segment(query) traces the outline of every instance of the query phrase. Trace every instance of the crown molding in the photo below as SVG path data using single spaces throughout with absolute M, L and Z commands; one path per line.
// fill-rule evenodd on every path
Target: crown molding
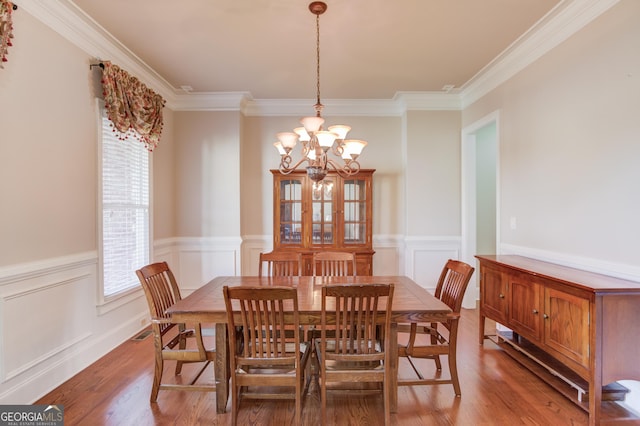
M 620 0 L 563 0 L 551 11 L 537 22 L 531 29 L 512 44 L 454 93 L 440 92 L 397 92 L 392 99 L 339 99 L 324 100 L 325 110 L 330 116 L 400 116 L 409 110 L 459 110 L 464 109 L 532 63 L 617 3 Z M 161 95 L 170 109 L 180 111 L 239 111 L 248 116 L 269 116 L 308 115 L 313 108 L 314 100 L 288 99 L 253 99 L 249 92 L 215 92 L 187 93 L 173 87 L 160 75 L 87 15 L 70 0 L 14 0 L 20 7 L 71 42 L 97 61 L 111 60 L 131 73 Z
M 72 2 L 68 0 L 15 0 L 19 7 L 65 38 L 93 58 L 92 63 L 104 60 L 112 61 L 136 77 L 162 96 L 167 102 L 167 106 L 171 107 L 177 92 L 166 80 L 87 15 Z M 87 63 L 87 70 L 89 70 L 89 63 Z
M 462 107 L 464 109 L 506 81 L 560 44 L 617 3 L 620 0 L 564 0 L 535 24 L 525 33 L 461 87 Z
M 175 111 L 242 111 L 248 103 L 252 102 L 252 98 L 250 92 L 194 92 L 175 95 L 172 104 L 170 108 Z
M 403 112 L 398 103 L 392 100 L 380 99 L 322 99 L 323 109 L 323 114 L 327 116 L 401 116 Z M 243 114 L 250 116 L 306 116 L 314 113 L 314 108 L 315 100 L 309 99 L 258 99 L 247 102 Z

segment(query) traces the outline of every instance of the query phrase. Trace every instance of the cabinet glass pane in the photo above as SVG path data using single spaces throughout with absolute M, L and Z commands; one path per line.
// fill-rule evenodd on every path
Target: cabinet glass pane
M 312 234 L 313 244 L 333 244 L 333 228 L 331 224 L 314 224 Z
M 301 241 L 301 230 L 302 232 L 301 224 L 289 223 L 285 223 L 280 225 L 280 236 L 282 244 L 299 244 Z
M 366 182 L 361 180 L 344 180 L 344 201 L 351 201 L 366 200 Z
M 324 244 L 332 244 L 333 242 L 333 232 L 332 230 L 333 228 L 331 224 L 325 224 L 324 229 L 323 236 L 322 234 Z
M 291 179 L 280 181 L 280 239 L 282 244 L 300 244 L 302 239 L 302 181 L 298 179 Z
M 344 218 L 345 222 L 362 222 L 366 221 L 366 204 L 363 202 L 345 202 L 344 209 Z
M 345 226 L 345 244 L 364 244 L 366 241 L 366 227 L 364 223 L 346 223 Z
M 366 181 L 355 179 L 344 180 L 344 244 L 366 244 L 366 239 L 367 210 L 366 207 Z
M 302 198 L 302 181 L 293 179 L 291 180 L 285 180 L 281 181 L 280 186 L 280 196 L 281 200 L 296 200 L 300 201 Z
M 333 192 L 334 179 L 327 179 L 317 183 L 313 183 L 312 190 L 312 214 L 311 218 L 312 224 L 312 244 L 319 245 L 333 244 L 334 240 L 333 235 L 333 223 L 334 219 L 333 212 L 334 209 Z

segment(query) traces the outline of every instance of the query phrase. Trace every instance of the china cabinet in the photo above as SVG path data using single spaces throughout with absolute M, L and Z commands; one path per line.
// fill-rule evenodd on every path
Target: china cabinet
M 313 253 L 319 251 L 346 251 L 356 253 L 357 275 L 371 275 L 373 271 L 372 224 L 372 181 L 374 170 L 364 169 L 349 177 L 342 177 L 332 170 L 322 181 L 317 183 L 309 179 L 305 170 L 296 171 L 285 175 L 278 170 L 271 170 L 273 177 L 273 206 L 274 210 L 273 245 L 275 251 L 286 250 L 301 252 L 303 256 L 303 275 L 311 275 L 313 270 L 312 263 Z

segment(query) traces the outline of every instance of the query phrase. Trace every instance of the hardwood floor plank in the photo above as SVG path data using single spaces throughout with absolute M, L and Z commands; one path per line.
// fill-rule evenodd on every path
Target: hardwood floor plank
M 392 415 L 392 423 L 399 425 L 475 425 L 587 425 L 587 413 L 525 369 L 489 340 L 482 345 L 477 344 L 477 310 L 463 310 L 459 333 L 458 366 L 463 396 L 456 398 L 451 385 L 400 387 L 398 397 L 398 412 Z M 106 425 L 111 426 L 136 425 L 230 425 L 231 414 L 216 414 L 215 393 L 201 392 L 160 391 L 157 403 L 150 403 L 149 398 L 153 374 L 153 341 L 150 337 L 140 341 L 127 341 L 86 369 L 39 400 L 35 404 L 62 404 L 65 410 L 65 425 Z M 344 424 L 374 426 L 383 424 L 382 398 L 378 395 L 361 395 L 340 393 L 330 394 L 328 404 L 328 419 L 334 424 Z M 241 406 L 238 423 L 244 425 L 293 425 L 294 401 L 246 401 Z M 313 384 L 304 402 L 302 417 L 304 425 L 320 425 L 320 401 L 317 387 Z M 431 360 L 416 360 L 425 375 L 437 374 Z M 401 360 L 399 375 L 410 378 L 413 372 L 406 360 Z M 213 373 L 210 366 L 200 379 L 211 382 Z M 165 371 L 167 379 L 173 379 L 173 365 L 169 363 Z M 442 377 L 448 375 L 448 366 L 443 359 Z M 185 377 L 189 377 L 189 366 L 185 366 Z

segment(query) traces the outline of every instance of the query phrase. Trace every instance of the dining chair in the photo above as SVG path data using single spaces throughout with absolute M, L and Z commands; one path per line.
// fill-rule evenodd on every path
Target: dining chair
M 301 424 L 302 400 L 307 388 L 308 382 L 305 378 L 305 370 L 311 347 L 303 342 L 300 333 L 290 333 L 290 330 L 300 330 L 297 293 L 296 288 L 275 286 L 271 287 L 252 287 L 246 286 L 230 287 L 224 286 L 223 291 L 228 321 L 227 325 L 229 334 L 232 410 L 232 424 L 236 426 L 239 406 L 242 399 L 295 399 L 295 424 Z M 280 392 L 276 392 L 273 388 L 280 388 Z
M 323 251 L 313 253 L 313 276 L 356 276 L 357 272 L 356 267 L 356 262 L 354 253 L 348 252 Z
M 359 384 L 372 382 L 382 384 L 385 424 L 390 424 L 390 403 L 389 386 L 391 379 L 389 366 L 391 361 L 389 340 L 394 284 L 369 284 L 363 285 L 345 284 L 343 285 L 326 285 L 322 287 L 322 301 L 320 338 L 314 340 L 316 354 L 320 367 L 321 412 L 322 424 L 327 424 L 327 389 L 330 383 L 355 383 Z M 327 332 L 327 325 L 336 323 L 330 336 Z M 355 392 L 351 388 L 347 392 Z
M 216 391 L 215 385 L 195 384 L 210 362 L 216 360 L 216 352 L 213 344 L 207 347 L 203 338 L 203 329 L 201 324 L 194 324 L 193 328 L 187 329 L 184 323 L 174 323 L 165 311 L 177 301 L 181 299 L 180 291 L 174 275 L 166 262 L 160 262 L 147 265 L 136 271 L 138 277 L 145 294 L 150 313 L 155 351 L 155 369 L 150 401 L 156 402 L 159 390 L 175 390 Z M 204 363 L 189 382 L 172 383 L 162 383 L 162 379 L 165 361 L 176 361 L 175 376 L 181 375 L 183 363 Z M 214 330 L 208 330 L 210 335 L 214 335 Z M 196 342 L 188 345 L 188 340 Z
M 259 269 L 258 274 L 260 277 L 265 276 L 301 276 L 303 269 L 302 255 L 300 252 L 286 251 L 274 251 L 265 253 L 261 252 L 259 259 Z M 263 276 L 263 267 L 266 266 L 265 270 Z
M 456 356 L 459 316 L 465 291 L 475 268 L 463 262 L 452 260 L 448 260 L 443 269 L 439 278 L 435 292 L 435 296 L 449 306 L 455 315 L 446 321 L 426 324 L 415 323 L 398 325 L 399 340 L 402 333 L 409 333 L 407 344 L 399 344 L 398 357 L 406 357 L 418 378 L 413 380 L 398 380 L 398 385 L 421 385 L 452 384 L 456 395 L 461 397 L 461 392 L 457 370 L 457 360 Z M 435 360 L 436 369 L 439 373 L 442 369 L 440 355 L 447 357 L 450 374 L 449 378 L 431 378 L 426 378 L 417 367 L 412 358 L 426 358 Z M 418 335 L 425 335 L 429 337 L 418 342 Z

